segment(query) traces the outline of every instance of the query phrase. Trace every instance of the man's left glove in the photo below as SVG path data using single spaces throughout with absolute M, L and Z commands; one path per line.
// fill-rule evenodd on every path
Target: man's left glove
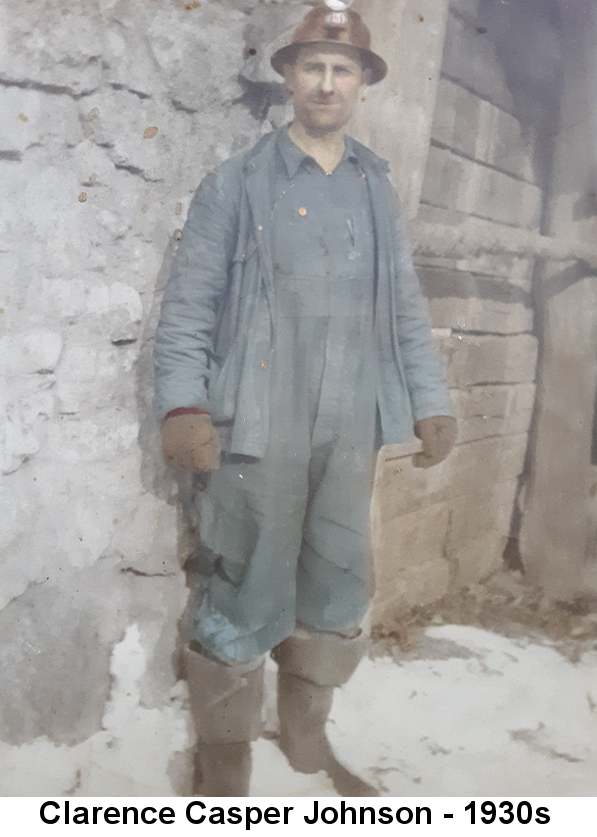
M 423 451 L 415 455 L 413 462 L 414 467 L 429 468 L 443 461 L 448 455 L 454 446 L 457 436 L 457 426 L 456 421 L 453 417 L 440 415 L 422 419 L 415 424 L 415 435 L 422 441 Z
M 209 415 L 204 413 L 187 413 L 176 415 L 168 416 L 164 422 L 162 429 L 162 448 L 164 458 L 167 464 L 175 468 L 187 471 L 207 471 L 219 468 L 219 437 Z

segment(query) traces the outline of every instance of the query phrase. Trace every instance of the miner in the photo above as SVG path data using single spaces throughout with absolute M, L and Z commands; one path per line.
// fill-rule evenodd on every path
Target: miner
M 324 733 L 334 688 L 348 681 L 367 647 L 361 626 L 370 601 L 369 511 L 376 454 L 382 444 L 404 442 L 415 433 L 424 445 L 416 464 L 426 468 L 444 460 L 454 443 L 455 431 L 446 385 L 385 161 L 343 133 L 364 87 L 382 81 L 388 67 L 371 49 L 369 31 L 347 1 L 328 0 L 309 11 L 290 42 L 270 59 L 293 99 L 294 118 L 290 125 L 264 136 L 254 148 L 221 164 L 217 171 L 205 177 L 193 199 L 164 297 L 155 350 L 156 400 L 165 460 L 180 472 L 195 473 L 198 538 L 192 573 L 186 670 L 203 784 L 194 791 L 213 796 L 248 795 L 252 742 L 260 733 L 264 656 L 269 652 L 278 664 L 279 743 L 292 768 L 305 773 L 326 770 L 341 795 L 371 795 L 375 791 L 338 762 Z

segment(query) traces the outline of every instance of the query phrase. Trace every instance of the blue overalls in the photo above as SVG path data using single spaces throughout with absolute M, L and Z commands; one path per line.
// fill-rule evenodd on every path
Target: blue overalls
M 268 448 L 263 459 L 224 454 L 220 470 L 209 473 L 207 489 L 198 494 L 202 565 L 210 574 L 195 575 L 189 613 L 192 638 L 214 657 L 227 662 L 251 661 L 284 640 L 300 625 L 310 630 L 354 634 L 363 618 L 370 600 L 369 515 L 376 448 L 376 405 L 373 321 L 375 286 L 375 244 L 371 209 L 366 180 L 348 149 L 334 172 L 329 176 L 281 131 L 278 142 L 278 169 L 274 215 L 275 327 Z

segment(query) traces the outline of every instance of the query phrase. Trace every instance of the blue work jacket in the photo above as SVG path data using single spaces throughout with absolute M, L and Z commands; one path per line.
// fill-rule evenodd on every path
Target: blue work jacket
M 159 420 L 175 408 L 193 406 L 208 410 L 215 422 L 229 423 L 229 452 L 258 457 L 264 454 L 268 439 L 272 357 L 276 327 L 274 297 L 276 291 L 272 256 L 274 191 L 278 161 L 277 133 L 273 132 L 263 137 L 253 149 L 223 163 L 216 172 L 205 177 L 192 200 L 163 300 L 155 347 L 155 408 Z M 364 146 L 347 137 L 358 159 L 359 170 L 367 179 L 376 241 L 375 358 L 377 399 L 384 445 L 405 441 L 413 435 L 413 422 L 435 415 L 451 415 L 449 393 L 401 217 L 397 197 L 387 177 L 388 164 Z

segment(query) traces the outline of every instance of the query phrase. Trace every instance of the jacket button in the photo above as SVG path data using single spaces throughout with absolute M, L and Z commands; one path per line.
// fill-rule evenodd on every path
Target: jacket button
M 307 209 L 303 207 L 301 207 L 298 211 L 300 216 L 304 217 L 305 216 L 307 215 Z
M 262 227 L 261 225 L 257 227 L 258 231 L 263 231 L 263 225 Z
M 262 370 L 266 368 L 266 365 L 263 361 L 260 365 L 260 369 L 262 369 Z

